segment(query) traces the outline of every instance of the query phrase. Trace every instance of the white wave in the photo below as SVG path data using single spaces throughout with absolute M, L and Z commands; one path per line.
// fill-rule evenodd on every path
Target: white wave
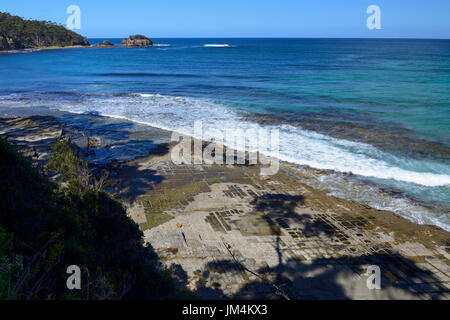
M 136 93 L 136 95 L 144 98 L 147 97 L 152 97 L 155 95 L 153 94 L 140 93 Z
M 277 157 L 281 160 L 318 169 L 329 169 L 339 172 L 349 172 L 362 177 L 370 177 L 383 184 L 408 184 L 408 189 L 416 187 L 431 192 L 430 187 L 447 188 L 450 184 L 450 169 L 448 165 L 431 163 L 423 161 L 397 157 L 382 151 L 368 144 L 338 139 L 318 133 L 287 125 L 265 126 L 265 128 L 279 130 L 280 153 L 260 151 L 267 156 Z M 211 132 L 211 128 L 223 132 L 227 129 L 237 130 L 258 129 L 263 125 L 242 120 L 235 112 L 223 105 L 204 99 L 146 93 L 137 93 L 126 95 L 113 96 L 103 95 L 86 95 L 81 99 L 72 99 L 63 95 L 30 95 L 21 100 L 22 94 L 0 95 L 0 106 L 21 106 L 30 107 L 47 105 L 59 110 L 77 113 L 87 113 L 94 112 L 104 116 L 125 119 L 170 131 L 175 131 L 198 138 L 206 138 L 201 136 L 196 136 L 193 128 L 195 120 L 203 120 L 203 132 Z M 449 217 L 444 214 L 436 213 L 421 206 L 412 205 L 408 200 L 382 196 L 376 192 L 361 188 L 343 187 L 345 184 L 333 184 L 333 178 L 324 178 L 322 187 L 331 191 L 333 195 L 365 203 L 376 208 L 393 211 L 417 223 L 431 223 L 447 230 L 450 229 Z M 237 149 L 253 151 L 258 148 L 256 142 L 249 138 L 249 146 L 238 145 Z
M 283 148 L 280 153 L 280 160 L 308 166 L 320 169 L 332 170 L 342 172 L 350 172 L 354 174 L 381 179 L 392 179 L 431 187 L 449 185 L 450 183 L 450 175 L 433 172 L 421 172 L 394 166 L 393 161 L 389 162 L 385 159 L 394 159 L 395 157 L 367 144 L 338 139 L 286 125 L 281 126 L 280 137 L 280 145 Z M 421 161 L 416 161 L 417 170 L 424 166 Z M 405 163 L 407 159 L 400 159 L 396 158 L 396 163 Z
M 231 45 L 227 44 L 205 44 L 202 46 L 207 47 L 231 47 Z
M 314 187 L 329 191 L 331 195 L 337 197 L 364 203 L 376 209 L 391 211 L 418 224 L 432 224 L 440 227 L 450 232 L 450 216 L 445 213 L 445 209 L 430 209 L 412 200 L 405 197 L 394 197 L 374 186 L 366 185 L 350 180 L 339 174 L 331 174 L 329 175 L 323 175 L 313 182 L 309 181 Z
M 300 165 L 306 165 L 314 168 L 332 170 L 340 172 L 350 172 L 357 175 L 381 179 L 401 181 L 431 187 L 450 185 L 450 168 L 444 165 L 437 168 L 422 161 L 396 157 L 367 144 L 332 138 L 332 137 L 288 125 L 266 126 L 264 128 L 279 130 L 279 137 L 280 153 L 275 153 L 261 150 L 262 154 Z M 205 138 L 200 136 L 196 136 L 193 130 L 194 120 L 203 120 L 203 127 L 204 131 L 218 130 L 222 132 L 226 129 L 259 129 L 262 125 L 245 121 L 230 109 L 206 99 L 145 93 L 137 93 L 126 96 L 90 96 L 79 102 L 59 100 L 52 103 L 56 108 L 66 111 L 85 112 L 95 112 L 105 116 L 118 117 L 146 124 L 166 130 L 172 130 L 199 138 Z M 255 151 L 256 142 L 249 141 L 251 146 L 237 146 L 237 148 Z M 44 101 L 40 98 L 39 105 L 44 105 Z
M 393 157 L 367 144 L 338 139 L 286 125 L 267 127 L 271 129 L 278 129 L 280 133 L 280 154 L 262 151 L 265 155 L 278 157 L 282 160 L 298 164 L 305 165 L 320 169 L 329 169 L 342 172 L 351 172 L 358 175 L 383 179 L 392 179 L 432 187 L 450 184 L 450 175 L 433 172 L 421 172 L 394 166 L 386 160 Z M 138 120 L 156 126 L 190 135 L 196 135 L 193 131 L 193 124 L 195 120 L 203 119 L 205 131 L 211 132 L 213 129 L 222 131 L 227 128 L 231 128 L 247 130 L 251 128 L 258 129 L 261 125 L 243 121 L 234 113 L 222 106 L 207 100 L 159 95 L 141 94 L 146 99 L 131 107 L 124 105 L 120 108 L 110 108 L 111 99 L 108 103 L 108 114 L 119 112 L 130 120 Z M 147 117 L 142 115 L 146 112 L 152 113 Z M 246 146 L 237 146 L 243 148 Z

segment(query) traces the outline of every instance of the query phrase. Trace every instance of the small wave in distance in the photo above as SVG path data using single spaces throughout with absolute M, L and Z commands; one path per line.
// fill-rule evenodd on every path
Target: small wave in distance
M 202 46 L 207 47 L 232 47 L 231 45 L 227 44 L 205 44 Z

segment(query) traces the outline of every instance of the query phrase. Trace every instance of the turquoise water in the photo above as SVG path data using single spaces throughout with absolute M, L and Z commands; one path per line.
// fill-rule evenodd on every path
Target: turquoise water
M 334 170 L 339 173 L 353 173 L 352 183 L 365 183 L 396 196 L 390 200 L 365 199 L 369 193 L 354 195 L 353 191 L 342 195 L 366 201 L 376 206 L 397 211 L 415 221 L 440 225 L 449 231 L 450 186 L 450 40 L 369 40 L 347 39 L 153 39 L 160 47 L 130 49 L 122 48 L 54 50 L 0 56 L 0 105 L 4 108 L 46 106 L 50 108 L 79 113 L 92 113 L 125 118 L 159 127 L 193 134 L 193 121 L 201 119 L 206 127 L 233 128 L 264 127 L 280 129 L 280 159 L 301 165 Z M 336 194 L 345 189 L 339 184 Z M 413 205 L 412 200 L 426 208 Z M 333 187 L 335 180 L 326 183 Z M 118 44 L 121 39 L 110 39 Z

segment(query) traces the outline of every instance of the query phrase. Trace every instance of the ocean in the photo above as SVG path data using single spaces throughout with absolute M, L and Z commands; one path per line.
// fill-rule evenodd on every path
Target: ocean
M 380 209 L 391 210 L 415 222 L 436 225 L 450 231 L 450 40 L 340 39 L 196 39 L 153 39 L 158 46 L 147 48 L 115 48 L 52 50 L 0 55 L 0 117 L 18 115 L 13 111 L 26 108 L 30 114 L 39 107 L 77 113 L 89 113 L 120 118 L 193 135 L 194 120 L 202 120 L 205 126 L 212 128 L 267 128 L 280 130 L 279 158 L 299 166 L 327 170 L 318 180 L 317 187 L 326 189 L 333 195 L 362 202 Z M 93 45 L 105 39 L 88 39 Z M 118 45 L 122 39 L 107 39 Z

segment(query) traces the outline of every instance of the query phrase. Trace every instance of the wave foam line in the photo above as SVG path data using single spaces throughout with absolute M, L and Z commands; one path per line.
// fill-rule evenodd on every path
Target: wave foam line
M 227 44 L 205 44 L 202 46 L 207 47 L 231 47 L 231 45 Z
M 280 134 L 280 152 L 276 153 L 260 150 L 263 155 L 277 158 L 284 161 L 319 169 L 332 170 L 340 172 L 350 172 L 357 175 L 387 180 L 391 179 L 431 187 L 450 185 L 450 171 L 447 167 L 435 168 L 418 161 L 414 162 L 409 159 L 396 159 L 391 155 L 381 151 L 367 144 L 338 139 L 287 125 L 264 127 L 268 129 L 278 129 Z M 195 120 L 203 119 L 203 131 L 210 132 L 214 129 L 223 132 L 224 128 L 245 130 L 251 128 L 258 130 L 262 125 L 241 120 L 235 112 L 221 105 L 205 99 L 182 97 L 145 93 L 135 93 L 122 96 L 107 97 L 91 96 L 78 103 L 68 99 L 64 100 L 59 94 L 50 104 L 63 111 L 94 112 L 104 116 L 116 117 L 148 125 L 170 131 L 174 130 L 179 133 L 192 136 L 199 139 L 205 139 L 205 137 L 194 136 L 193 125 Z M 249 140 L 250 146 L 227 146 L 241 150 L 251 151 L 258 144 Z M 36 102 L 43 106 L 44 101 L 41 99 Z

